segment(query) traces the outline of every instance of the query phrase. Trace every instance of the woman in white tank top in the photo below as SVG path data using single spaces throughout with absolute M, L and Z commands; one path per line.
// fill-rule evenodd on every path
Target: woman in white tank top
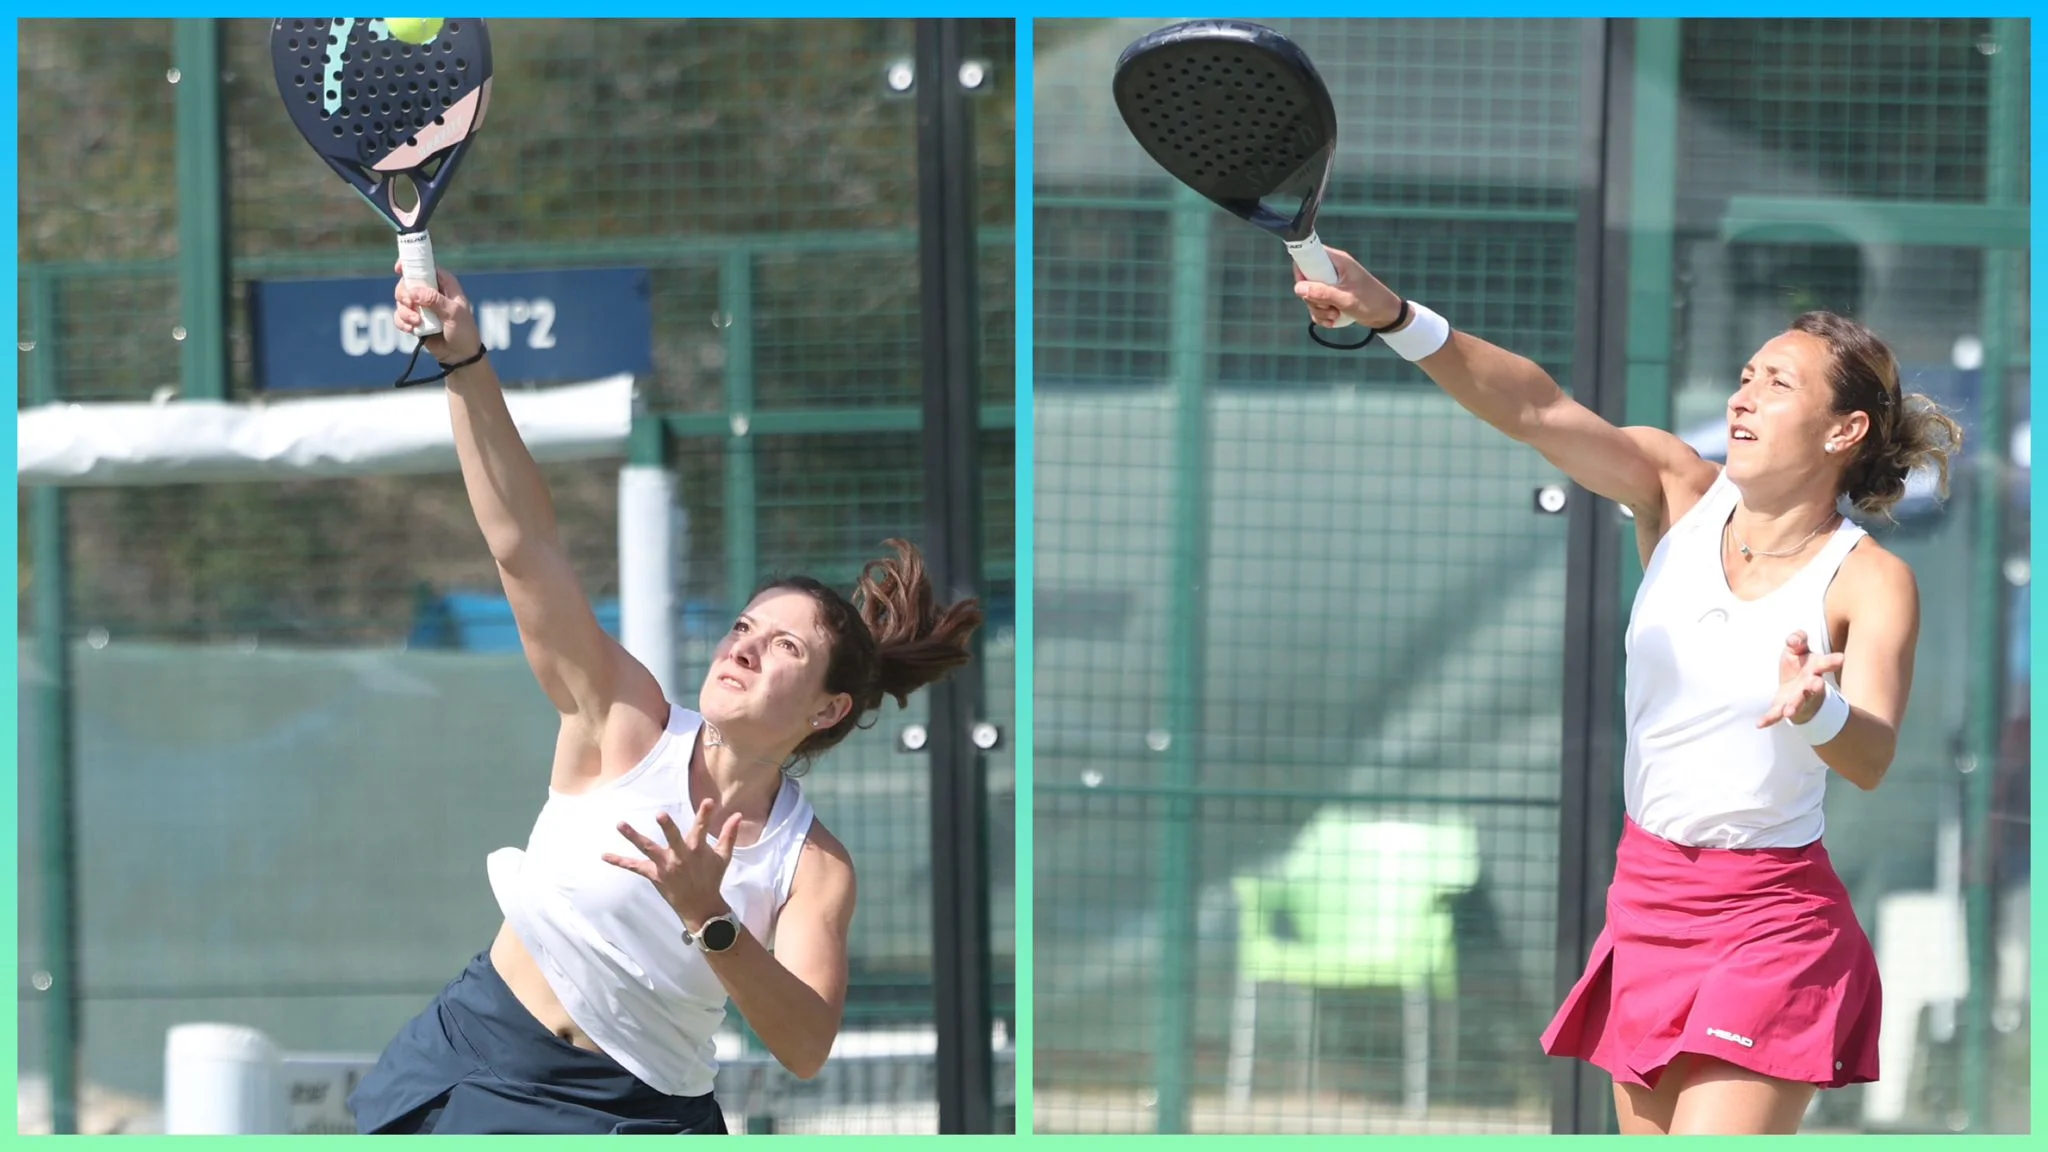
M 1872 953 L 1821 844 L 1823 787 L 1831 773 L 1867 790 L 1878 786 L 1892 760 L 1911 682 L 1919 616 L 1914 575 L 1841 513 L 1842 503 L 1880 515 L 1902 496 L 1909 471 L 1934 465 L 1943 483 L 1962 431 L 1923 396 L 1902 394 L 1893 353 L 1861 324 L 1826 312 L 1802 315 L 1743 364 L 1727 409 L 1730 439 L 1725 469 L 1659 428 L 1617 428 L 1568 397 L 1538 364 L 1459 331 L 1429 309 L 1397 296 L 1346 254 L 1333 250 L 1339 283 L 1296 282 L 1314 322 L 1329 327 L 1346 315 L 1421 369 L 1454 400 L 1513 439 L 1533 447 L 1582 486 L 1631 510 L 1645 573 L 1627 628 L 1625 824 L 1605 927 L 1585 971 L 1542 1040 L 1548 1053 L 1587 1060 L 1610 1073 L 1623 1133 L 1793 1133 L 1817 1089 L 1875 1079 L 1879 986 Z
M 443 365 L 456 445 L 471 506 L 498 568 L 530 666 L 561 719 L 545 802 L 526 846 L 492 853 L 487 871 L 506 920 L 495 941 L 398 1035 L 350 1099 L 360 1131 L 398 1133 L 700 1133 L 726 1130 L 712 1094 L 714 1037 L 729 1002 L 780 1063 L 806 1079 L 822 1067 L 840 1028 L 847 982 L 847 935 L 855 903 L 854 869 L 844 847 L 814 819 L 794 772 L 845 738 L 891 696 L 899 701 L 965 662 L 982 612 L 973 600 L 939 605 L 915 548 L 894 540 L 895 556 L 868 563 L 851 598 L 807 576 L 775 580 L 755 595 L 718 646 L 693 712 L 667 700 L 655 678 L 599 626 L 564 552 L 545 481 L 513 423 L 461 286 L 443 269 L 437 290 L 399 282 L 396 323 L 410 333 L 428 308 L 444 326 L 422 346 Z

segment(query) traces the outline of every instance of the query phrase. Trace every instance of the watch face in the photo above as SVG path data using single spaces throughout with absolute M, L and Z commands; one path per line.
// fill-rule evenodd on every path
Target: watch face
M 738 928 L 731 920 L 716 920 L 706 924 L 700 934 L 704 946 L 707 950 L 715 952 L 727 950 L 737 942 Z

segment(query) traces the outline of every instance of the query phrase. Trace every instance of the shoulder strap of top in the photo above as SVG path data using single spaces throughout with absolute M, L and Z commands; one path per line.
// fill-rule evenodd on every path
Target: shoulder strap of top
M 1739 499 L 1739 493 L 1723 468 L 1690 509 L 1669 526 L 1667 535 L 1683 530 L 1689 532 L 1702 525 L 1717 530 Z
M 1830 536 L 1827 542 L 1808 569 L 1824 585 L 1830 582 L 1849 553 L 1869 532 L 1846 517 Z
M 796 779 L 789 779 L 784 782 L 783 794 L 778 800 L 777 808 L 782 809 L 774 823 L 785 828 L 786 839 L 773 871 L 778 904 L 787 898 L 815 816 L 814 811 Z
M 695 738 L 703 722 L 700 714 L 671 702 L 666 732 L 661 747 L 643 772 L 634 779 L 635 791 L 661 801 L 679 803 L 686 811 L 693 805 L 688 793 L 688 767 L 695 749 Z

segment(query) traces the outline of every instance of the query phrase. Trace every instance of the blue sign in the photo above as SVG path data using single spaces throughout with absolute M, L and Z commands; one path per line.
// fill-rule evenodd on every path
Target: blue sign
M 652 368 L 651 278 L 644 268 L 465 273 L 461 278 L 497 374 L 507 384 L 585 381 L 622 373 L 646 375 Z M 393 318 L 395 276 L 375 278 L 253 282 L 249 292 L 259 390 L 312 391 L 388 388 L 400 378 L 417 341 L 397 329 Z M 412 375 L 429 377 L 439 370 L 424 352 Z

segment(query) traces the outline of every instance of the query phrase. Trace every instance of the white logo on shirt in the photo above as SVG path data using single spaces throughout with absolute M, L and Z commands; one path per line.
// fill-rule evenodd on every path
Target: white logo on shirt
M 1705 1030 L 1708 1035 L 1735 1043 L 1747 1048 L 1753 1048 L 1755 1043 L 1751 1038 L 1720 1029 L 1710 1027 Z

